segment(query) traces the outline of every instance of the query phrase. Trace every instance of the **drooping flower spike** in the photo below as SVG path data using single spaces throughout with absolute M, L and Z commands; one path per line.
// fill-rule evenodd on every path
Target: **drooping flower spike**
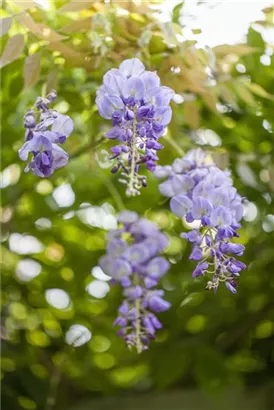
M 181 237 L 185 238 L 192 243 L 192 252 L 189 259 L 199 261 L 197 266 L 194 270 L 192 276 L 196 277 L 207 274 L 211 274 L 211 279 L 207 284 L 207 288 L 216 291 L 222 281 L 230 292 L 236 293 L 237 283 L 235 279 L 239 276 L 239 272 L 245 268 L 245 264 L 235 259 L 234 255 L 241 256 L 244 250 L 244 246 L 238 243 L 231 242 L 232 238 L 239 236 L 237 231 L 240 227 L 240 221 L 243 215 L 242 199 L 233 186 L 229 171 L 221 171 L 207 154 L 199 148 L 191 151 L 183 158 L 176 159 L 171 166 L 160 166 L 156 168 L 154 175 L 159 179 L 167 177 L 167 180 L 159 185 L 160 192 L 165 196 L 171 198 L 170 205 L 171 211 L 178 217 L 184 217 L 188 223 L 195 221 L 201 222 L 198 228 L 186 233 L 182 233 Z
M 97 91 L 96 103 L 101 116 L 112 121 L 113 128 L 106 134 L 107 138 L 118 141 L 119 145 L 112 147 L 112 158 L 116 158 L 117 162 L 111 171 L 115 173 L 121 169 L 122 177 L 121 181 L 127 185 L 126 194 L 131 197 L 140 194 L 139 188 L 147 185 L 145 176 L 139 174 L 139 167 L 145 164 L 148 171 L 154 171 L 158 157 L 157 152 L 163 146 L 157 141 L 163 134 L 172 117 L 172 112 L 169 105 L 174 93 L 171 89 L 160 85 L 160 79 L 155 72 L 146 71 L 142 62 L 136 58 L 126 60 L 120 64 L 119 69 L 111 69 L 104 75 L 103 84 Z
M 30 169 L 36 175 L 40 177 L 48 177 L 56 170 L 66 165 L 68 161 L 68 154 L 57 144 L 63 144 L 68 136 L 73 132 L 73 122 L 69 116 L 58 113 L 56 110 L 49 108 L 49 104 L 53 102 L 56 98 L 56 93 L 53 89 L 46 98 L 38 97 L 36 101 L 33 109 L 28 110 L 24 118 L 24 126 L 26 129 L 25 138 L 25 142 L 18 152 L 21 160 L 26 161 L 30 153 L 32 153 L 32 157 L 25 170 L 27 173 Z
M 123 211 L 117 216 L 122 228 L 112 231 L 108 236 L 107 254 L 100 258 L 99 264 L 104 272 L 112 278 L 112 283 L 120 283 L 123 289 L 124 300 L 119 309 L 119 314 L 113 325 L 121 327 L 117 334 L 123 337 L 128 347 L 136 347 L 138 354 L 148 348 L 150 339 L 154 339 L 156 331 L 163 326 L 154 313 L 160 313 L 170 308 L 171 304 L 163 299 L 164 290 L 154 289 L 165 274 L 169 268 L 169 262 L 163 257 L 158 255 L 168 246 L 168 240 L 165 234 L 161 233 L 156 225 L 147 219 L 138 217 L 137 213 L 128 211 Z

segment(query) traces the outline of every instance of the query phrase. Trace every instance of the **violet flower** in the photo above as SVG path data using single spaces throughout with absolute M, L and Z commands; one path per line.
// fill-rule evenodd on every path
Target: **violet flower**
M 113 128 L 106 134 L 107 138 L 118 141 L 119 145 L 112 148 L 112 159 L 116 158 L 117 163 L 110 172 L 115 173 L 121 169 L 122 177 L 121 182 L 126 183 L 127 187 L 126 194 L 131 197 L 139 194 L 139 188 L 147 186 L 146 177 L 139 174 L 140 165 L 146 165 L 147 170 L 154 172 L 158 158 L 157 153 L 163 146 L 157 141 L 163 134 L 172 117 L 172 112 L 169 105 L 174 93 L 171 89 L 160 85 L 160 79 L 155 72 L 146 71 L 142 62 L 136 58 L 123 61 L 117 69 L 111 69 L 104 75 L 103 84 L 97 91 L 96 103 L 101 116 L 112 121 Z
M 199 148 L 189 152 L 184 158 L 175 159 L 172 166 L 158 166 L 153 174 L 158 178 L 167 178 L 167 180 L 159 185 L 160 192 L 165 196 L 171 198 L 170 205 L 171 210 L 176 216 L 185 218 L 187 222 L 200 221 L 199 229 L 194 229 L 187 233 L 182 233 L 181 236 L 192 243 L 192 251 L 189 259 L 199 261 L 193 272 L 193 278 L 207 274 L 212 275 L 211 279 L 207 284 L 207 288 L 216 291 L 220 283 L 224 282 L 226 286 L 232 293 L 236 293 L 237 284 L 235 279 L 246 266 L 233 256 L 242 256 L 245 247 L 240 244 L 231 242 L 232 238 L 239 236 L 237 230 L 241 227 L 240 222 L 243 215 L 242 199 L 234 187 L 229 171 L 223 171 L 219 169 L 205 152 Z
M 168 240 L 165 234 L 161 233 L 156 225 L 144 218 L 139 218 L 136 212 L 124 211 L 118 215 L 118 220 L 121 224 L 121 228 L 110 232 L 108 239 L 107 254 L 100 258 L 99 264 L 105 273 L 112 277 L 112 283 L 120 283 L 123 289 L 124 300 L 119 309 L 119 315 L 113 324 L 121 327 L 117 334 L 123 336 L 128 347 L 136 347 L 138 354 L 148 348 L 149 340 L 155 338 L 156 329 L 161 329 L 162 325 L 155 314 L 165 311 L 170 308 L 171 304 L 163 299 L 164 290 L 154 289 L 158 284 L 160 279 L 165 275 L 168 270 L 170 265 L 166 258 L 158 255 L 167 247 Z
M 38 97 L 34 106 L 34 109 L 28 110 L 24 118 L 24 126 L 26 129 L 25 138 L 25 142 L 18 152 L 21 160 L 25 161 L 29 158 L 29 153 L 32 153 L 32 157 L 25 169 L 25 173 L 32 169 L 33 174 L 42 177 L 48 177 L 56 170 L 66 165 L 68 161 L 68 154 L 57 144 L 63 144 L 68 136 L 73 132 L 73 122 L 69 116 L 58 113 L 55 109 L 49 109 L 49 105 L 56 99 L 56 93 L 53 89 L 45 98 Z

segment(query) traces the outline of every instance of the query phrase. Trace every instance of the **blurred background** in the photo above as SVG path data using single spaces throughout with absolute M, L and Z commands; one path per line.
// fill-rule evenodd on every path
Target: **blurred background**
M 1 112 L 2 160 L 1 169 L 2 267 L 1 322 L 2 356 L 2 410 L 53 410 L 142 409 L 183 410 L 224 409 L 269 410 L 274 408 L 274 211 L 273 207 L 274 173 L 273 113 L 274 107 L 274 9 L 270 1 L 111 1 L 55 1 L 51 0 L 9 1 L 2 1 L 1 18 Z M 221 288 L 216 295 L 204 290 L 207 278 L 192 279 L 193 262 L 188 260 L 190 248 L 178 235 L 186 227 L 170 213 L 168 204 L 158 192 L 158 182 L 148 175 L 148 187 L 139 198 L 126 198 L 116 175 L 110 175 L 109 142 L 98 143 L 99 136 L 110 128 L 110 124 L 99 116 L 94 102 L 96 90 L 101 84 L 103 74 L 125 59 L 138 56 L 149 70 L 157 70 L 163 84 L 174 89 L 176 94 L 172 103 L 173 117 L 167 133 L 160 141 L 166 146 L 160 153 L 160 164 L 165 165 L 197 145 L 211 153 L 220 168 L 230 167 L 237 188 L 242 196 L 248 198 L 240 237 L 247 250 L 241 260 L 248 265 L 241 275 L 237 296 Z M 109 279 L 96 264 L 105 251 L 105 233 L 117 226 L 116 213 L 123 207 L 136 211 L 154 221 L 169 235 L 170 245 L 166 252 L 172 267 L 161 283 L 173 308 L 159 316 L 164 325 L 148 351 L 140 355 L 127 350 L 111 325 L 122 297 L 120 288 L 110 286 Z M 25 164 L 19 161 L 17 152 L 24 140 L 23 115 L 38 97 L 53 88 L 57 89 L 56 109 L 71 116 L 75 123 L 75 130 L 64 146 L 71 158 L 68 166 L 44 180 L 23 172 Z

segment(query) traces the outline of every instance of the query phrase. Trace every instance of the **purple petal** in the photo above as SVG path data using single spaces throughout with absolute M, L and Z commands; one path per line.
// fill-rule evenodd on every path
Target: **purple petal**
M 230 282 L 225 282 L 225 284 L 228 290 L 234 294 L 238 292 L 237 291 L 235 287 L 233 286 L 232 285 Z
M 189 193 L 193 187 L 194 186 L 194 182 L 192 178 L 186 175 L 175 175 L 172 180 L 172 184 L 173 190 L 175 193 L 175 195 L 185 195 Z
M 127 302 L 125 301 L 124 301 L 121 306 L 120 306 L 118 310 L 119 312 L 120 313 L 124 315 L 128 315 L 129 311 L 129 306 Z
M 154 72 L 146 71 L 141 75 L 140 79 L 141 78 L 144 84 L 146 91 L 147 91 L 156 87 L 159 87 L 160 85 L 160 79 L 158 75 Z
M 111 129 L 111 130 L 106 133 L 106 137 L 110 139 L 117 139 L 121 141 L 124 141 L 125 139 L 125 130 L 119 127 L 120 126 L 116 126 Z
M 210 218 L 212 225 L 217 226 L 230 226 L 232 222 L 232 217 L 231 213 L 229 209 L 224 207 L 225 206 L 219 206 L 213 210 L 211 214 Z
M 202 256 L 202 251 L 199 247 L 195 246 L 192 251 L 189 257 L 189 259 L 194 260 L 201 260 Z
M 127 99 L 130 97 L 134 97 L 134 99 L 139 100 L 143 99 L 145 91 L 145 88 L 143 83 L 141 79 L 137 77 L 131 77 L 131 78 L 124 82 L 122 92 L 123 97 Z
M 158 280 L 150 278 L 151 277 L 145 277 L 144 279 L 144 283 L 146 288 L 149 289 L 157 285 L 158 281 Z
M 124 224 L 131 224 L 137 221 L 138 221 L 139 218 L 137 213 L 132 211 L 122 211 L 118 214 L 117 218 L 118 222 L 120 222 Z
M 55 120 L 52 126 L 51 130 L 55 132 L 57 132 L 66 136 L 67 137 L 72 133 L 74 128 L 74 124 L 72 120 L 69 116 L 61 114 L 58 113 L 58 117 Z
M 45 137 L 42 135 L 38 135 L 40 136 L 36 136 L 31 140 L 29 142 L 29 150 L 32 151 L 36 152 L 37 151 L 51 151 L 52 147 L 52 143 Z
M 68 155 L 62 148 L 55 144 L 52 144 L 52 149 L 53 161 L 52 165 L 53 169 L 58 169 L 65 166 L 68 162 L 69 157 L 68 156 Z
M 119 238 L 112 238 L 109 242 L 107 246 L 107 250 L 109 254 L 114 257 L 120 256 L 126 249 L 127 247 L 127 245 L 125 241 Z
M 96 103 L 98 107 L 99 112 L 102 117 L 107 119 L 111 119 L 113 112 L 117 110 L 125 108 L 124 107 L 124 105 L 122 101 L 119 97 L 115 96 L 103 95 L 98 95 L 96 98 Z
M 120 258 L 119 258 L 114 261 L 112 266 L 111 269 L 111 275 L 114 279 L 119 280 L 124 277 L 127 276 L 131 275 L 132 271 L 132 268 L 129 262 L 124 259 Z
M 175 215 L 180 217 L 184 217 L 191 208 L 192 206 L 192 201 L 187 197 L 183 195 L 177 195 L 172 198 L 170 202 L 170 206 L 171 210 Z
M 152 278 L 157 279 L 163 276 L 168 270 L 170 266 L 170 263 L 163 257 L 156 257 L 151 260 L 147 266 L 146 273 Z
M 29 141 L 26 141 L 23 145 L 19 150 L 18 153 L 21 160 L 26 161 L 28 157 L 30 151 L 29 146 Z
M 170 175 L 172 171 L 170 166 L 157 166 L 154 172 L 154 177 L 158 179 L 161 179 L 169 176 Z
M 193 206 L 191 210 L 191 213 L 194 219 L 201 219 L 201 217 L 206 215 L 210 214 L 213 208 L 212 204 L 205 198 L 201 197 L 196 197 L 193 201 Z
M 154 296 L 152 296 L 149 301 L 149 305 L 150 309 L 156 313 L 162 312 L 168 310 L 171 306 L 171 304 L 160 297 L 156 295 Z
M 143 292 L 141 286 L 132 286 L 127 288 L 126 288 L 123 293 L 124 296 L 130 300 L 134 300 L 133 301 L 140 298 L 142 296 Z
M 159 185 L 159 190 L 162 195 L 167 197 L 171 197 L 175 195 L 175 193 L 174 193 L 171 180 L 167 180 Z M 155 175 L 155 172 L 154 173 Z
M 155 329 L 160 329 L 162 328 L 162 324 L 155 315 L 151 313 L 151 314 L 148 315 L 149 318 L 151 322 Z
M 137 58 L 131 58 L 133 59 L 128 59 L 124 61 L 120 64 L 119 69 L 120 72 L 124 77 L 129 78 L 133 76 L 137 77 L 142 74 L 145 70 L 145 67 L 143 63 Z
M 140 244 L 135 244 L 128 248 L 124 254 L 124 257 L 134 266 L 135 266 L 146 261 L 150 257 L 149 250 L 144 245 Z
M 240 255 L 238 256 L 242 255 L 245 248 L 242 244 L 230 243 L 228 243 L 228 247 L 227 252 L 229 252 L 233 254 Z
M 170 123 L 172 116 L 172 111 L 170 107 L 169 106 L 156 108 L 155 117 L 160 124 L 164 126 L 166 126 Z

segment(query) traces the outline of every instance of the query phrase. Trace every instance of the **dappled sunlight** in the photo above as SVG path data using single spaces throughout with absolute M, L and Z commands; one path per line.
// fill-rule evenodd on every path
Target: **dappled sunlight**
M 63 289 L 59 289 L 55 288 L 57 289 L 50 289 L 46 290 L 45 295 L 45 297 L 48 303 L 53 307 L 57 309 L 62 309 L 60 310 L 66 309 L 70 306 L 71 302 L 70 298 L 67 292 L 66 293 Z
M 21 173 L 21 172 L 20 168 L 18 164 L 12 164 L 3 170 L 0 174 L 0 188 L 2 188 L 2 189 L 7 187 L 10 185 L 16 185 L 19 180 Z
M 244 214 L 243 216 L 245 220 L 250 222 L 255 220 L 257 216 L 258 212 L 257 208 L 255 204 L 256 203 L 248 202 L 245 204 L 244 205 Z
M 102 281 L 107 281 L 111 280 L 111 277 L 105 274 L 101 268 L 102 267 L 96 266 L 92 268 L 91 273 L 93 277 Z
M 273 232 L 274 230 L 274 215 L 272 214 L 270 214 L 266 216 L 264 221 L 262 225 L 264 231 L 268 233 Z
M 90 295 L 98 299 L 101 299 L 105 297 L 109 291 L 110 290 L 110 286 L 105 281 L 99 280 L 93 280 L 86 288 L 86 290 L 89 294 Z
M 66 337 L 65 337 L 67 344 L 71 345 L 75 347 L 79 347 L 85 344 L 92 338 L 92 334 L 88 328 L 83 325 L 77 324 L 73 325 L 72 325 L 66 333 Z
M 50 219 L 46 218 L 39 218 L 39 219 L 35 221 L 35 226 L 39 229 L 43 230 L 50 229 L 52 227 L 52 223 Z
M 41 264 L 36 261 L 32 259 L 23 259 L 18 262 L 18 264 L 16 268 L 16 276 L 21 280 L 25 282 L 31 281 L 31 280 L 39 275 L 42 269 Z
M 80 205 L 80 209 L 77 211 L 77 215 L 80 220 L 84 223 L 95 227 L 102 228 L 107 230 L 116 229 L 117 223 L 115 216 L 113 214 L 113 208 L 106 204 L 100 207 L 96 206 L 92 206 L 92 205 L 88 203 L 84 203 Z
M 9 237 L 9 247 L 11 251 L 16 253 L 19 254 L 31 254 L 40 253 L 44 250 L 44 246 L 38 239 L 33 236 L 29 235 L 22 235 L 18 233 L 12 233 Z
M 63 184 L 59 186 L 53 191 L 53 197 L 59 207 L 69 207 L 74 204 L 75 198 L 75 194 L 73 190 L 72 189 L 71 185 L 67 184 Z

